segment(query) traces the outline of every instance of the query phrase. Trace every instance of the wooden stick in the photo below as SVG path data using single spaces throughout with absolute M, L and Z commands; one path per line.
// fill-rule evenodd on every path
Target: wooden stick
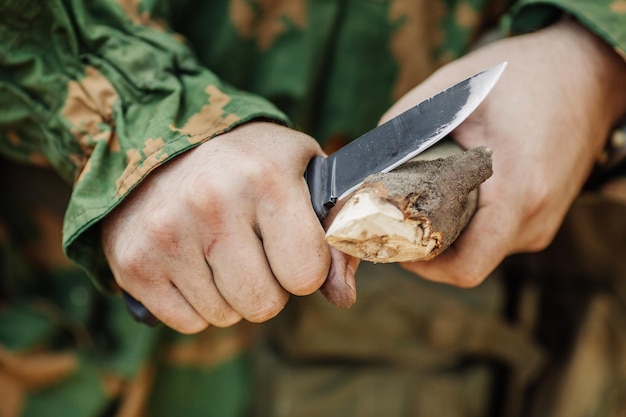
M 373 175 L 367 178 L 364 183 L 349 199 L 334 219 L 327 230 L 326 239 L 328 243 L 341 251 L 370 262 L 408 262 L 432 259 L 450 246 L 466 226 L 476 209 L 478 186 L 492 175 L 491 151 L 484 146 L 464 151 L 450 140 L 421 155 L 419 160 L 412 160 L 390 173 Z

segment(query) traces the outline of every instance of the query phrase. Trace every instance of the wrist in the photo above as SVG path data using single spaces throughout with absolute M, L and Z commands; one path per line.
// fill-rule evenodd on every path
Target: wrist
M 571 53 L 578 56 L 578 62 L 574 63 L 573 70 L 577 67 L 587 74 L 582 74 L 592 82 L 590 92 L 595 92 L 593 100 L 600 104 L 597 108 L 599 113 L 597 116 L 604 120 L 609 129 L 616 125 L 626 114 L 626 60 L 615 51 L 609 44 L 572 18 L 567 18 L 554 25 L 554 30 L 569 38 Z
M 599 104 L 596 115 L 590 115 L 604 121 L 601 125 L 602 130 L 598 137 L 601 149 L 598 155 L 596 170 L 596 174 L 609 172 L 626 158 L 626 141 L 626 60 L 604 41 L 578 22 L 572 19 L 565 19 L 556 25 L 556 30 L 562 31 L 581 47 L 576 50 L 584 61 L 584 65 L 594 81 L 593 90 L 598 92 L 596 99 Z

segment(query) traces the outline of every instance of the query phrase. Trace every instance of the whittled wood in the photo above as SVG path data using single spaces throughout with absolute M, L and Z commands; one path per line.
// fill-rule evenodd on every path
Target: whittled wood
M 384 263 L 397 262 L 408 262 L 432 259 L 449 247 L 464 229 L 476 209 L 478 187 L 492 175 L 491 151 L 486 146 L 463 151 L 451 142 L 447 142 L 420 156 L 420 160 L 414 160 L 389 173 L 371 175 L 344 205 L 327 230 L 326 239 L 328 243 L 341 251 L 367 261 Z

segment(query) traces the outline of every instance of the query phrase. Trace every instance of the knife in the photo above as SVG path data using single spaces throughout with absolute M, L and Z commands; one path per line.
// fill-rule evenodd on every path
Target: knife
M 492 89 L 500 77 L 506 66 L 506 61 L 472 76 L 435 95 L 356 139 L 327 157 L 319 156 L 314 157 L 307 166 L 305 176 L 310 192 L 313 209 L 320 220 L 325 219 L 333 205 L 356 190 L 369 175 L 388 172 L 424 151 L 445 137 L 463 122 L 480 104 Z M 158 323 L 158 319 L 147 310 L 142 304 L 127 293 L 122 292 L 129 312 L 136 320 L 152 326 Z
M 359 137 L 327 157 L 316 156 L 309 162 L 305 175 L 309 188 L 313 207 L 319 219 L 324 219 L 335 204 L 358 188 L 366 177 L 373 174 L 388 172 L 419 154 L 445 137 L 465 120 L 478 106 L 492 89 L 506 66 L 506 62 L 490 68 L 452 86 Z

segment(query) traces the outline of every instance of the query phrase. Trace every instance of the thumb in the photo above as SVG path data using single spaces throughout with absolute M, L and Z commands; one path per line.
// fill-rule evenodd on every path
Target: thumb
M 361 259 L 359 259 L 343 253 L 333 248 L 330 248 L 331 254 L 331 263 L 329 273 L 327 279 L 320 289 L 321 292 L 330 303 L 338 307 L 347 308 L 352 306 L 356 301 L 356 289 L 355 274 Z

